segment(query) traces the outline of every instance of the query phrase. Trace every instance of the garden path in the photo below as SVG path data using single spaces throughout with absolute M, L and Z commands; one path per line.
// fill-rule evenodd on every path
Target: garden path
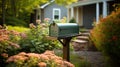
M 81 57 L 82 57 L 87 61 L 91 63 L 92 67 L 105 67 L 104 58 L 102 54 L 100 53 L 102 52 L 94 51 L 75 51 L 71 52 L 73 53 L 80 56 Z

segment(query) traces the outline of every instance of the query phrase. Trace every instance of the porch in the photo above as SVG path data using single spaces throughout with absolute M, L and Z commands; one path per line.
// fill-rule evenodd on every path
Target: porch
M 80 26 L 88 29 L 93 28 L 93 22 L 98 22 L 101 17 L 104 18 L 109 14 L 110 14 L 111 10 L 112 12 L 113 6 L 112 8 L 113 2 L 112 0 L 82 0 L 78 2 L 73 4 L 68 7 L 68 11 L 67 14 L 68 12 L 67 16 L 69 21 L 71 18 L 75 18 L 76 21 Z

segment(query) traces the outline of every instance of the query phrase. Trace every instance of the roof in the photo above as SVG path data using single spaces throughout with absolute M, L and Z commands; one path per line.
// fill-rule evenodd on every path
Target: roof
M 43 9 L 50 4 L 56 0 L 51 0 L 51 1 L 41 6 L 40 8 Z
M 105 1 L 114 1 L 112 0 L 79 0 L 79 1 L 70 5 L 69 8 L 71 7 L 82 6 L 92 4 L 99 3 Z

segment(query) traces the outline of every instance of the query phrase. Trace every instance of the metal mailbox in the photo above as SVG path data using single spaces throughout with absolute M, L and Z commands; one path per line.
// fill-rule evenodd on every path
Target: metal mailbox
M 51 23 L 49 27 L 49 36 L 61 38 L 63 38 L 75 36 L 79 34 L 79 25 L 75 23 Z

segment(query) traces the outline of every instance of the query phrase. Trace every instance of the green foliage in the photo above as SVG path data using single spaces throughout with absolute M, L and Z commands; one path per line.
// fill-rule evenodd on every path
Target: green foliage
M 45 25 L 47 24 L 39 24 L 36 26 L 35 26 L 32 24 L 30 24 L 30 31 L 29 31 L 25 34 L 27 35 L 26 38 L 22 38 L 20 42 L 21 50 L 27 52 L 34 52 L 41 53 L 45 51 L 46 50 L 53 50 L 51 49 L 55 48 L 56 45 L 55 45 L 53 41 L 49 40 L 46 36 L 48 36 L 48 26 Z
M 5 10 L 4 9 L 3 14 L 5 17 L 6 19 L 4 20 L 8 22 L 2 22 L 4 23 L 8 25 L 10 25 L 17 26 L 15 25 L 20 26 L 27 26 L 27 23 L 31 22 L 30 21 L 30 17 L 31 13 L 34 13 L 33 9 L 34 10 L 39 8 L 41 4 L 44 4 L 51 1 L 52 0 L 2 0 L 6 2 L 3 4 L 5 6 L 3 7 Z M 72 3 L 78 1 L 76 0 L 68 0 L 70 1 L 64 0 L 56 0 L 54 1 L 58 4 L 64 5 L 68 5 Z M 1 16 L 2 15 L 2 11 L 2 7 L 0 6 L 1 9 L 0 8 L 0 13 L 1 15 L 0 15 L 0 19 L 2 19 L 5 18 Z M 0 1 L 0 5 L 1 5 L 2 5 L 2 1 Z M 0 20 L 0 21 L 1 22 L 3 21 Z M 19 17 L 19 21 L 18 19 Z M 11 17 L 8 17 L 9 16 Z
M 23 26 L 27 27 L 28 26 L 27 23 L 14 17 L 7 17 L 6 20 L 6 25 L 19 26 Z
M 105 18 L 101 19 L 100 21 L 94 28 L 91 32 L 91 39 L 92 39 L 94 43 L 97 48 L 98 49 L 103 52 L 103 53 L 106 57 L 107 60 L 112 61 L 110 64 L 113 63 L 115 64 L 111 64 L 115 66 L 115 67 L 119 67 L 119 65 L 118 65 L 120 62 L 120 51 L 119 53 L 120 49 L 120 8 L 119 8 L 115 11 L 111 13 L 113 14 L 111 14 Z
M 55 0 L 55 2 L 61 5 L 69 5 L 73 3 L 79 1 L 77 0 L 68 0 L 70 1 L 64 0 Z
M 73 18 L 68 22 L 71 23 L 76 23 L 76 22 L 75 18 Z
M 11 31 L 12 30 L 14 30 L 20 32 L 26 32 L 30 30 L 31 29 L 23 27 L 15 26 L 7 26 L 7 29 Z

